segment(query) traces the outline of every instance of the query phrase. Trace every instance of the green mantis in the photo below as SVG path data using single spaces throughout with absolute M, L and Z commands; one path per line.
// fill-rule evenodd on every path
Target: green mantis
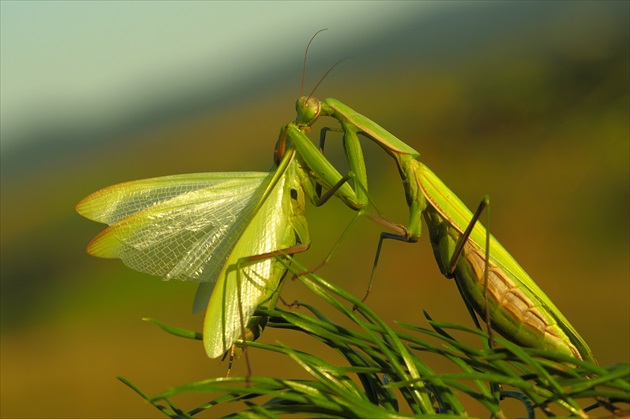
M 409 242 L 416 242 L 421 234 L 423 216 L 427 225 L 434 255 L 441 271 L 448 278 L 454 278 L 465 303 L 489 323 L 500 334 L 519 345 L 553 350 L 585 360 L 595 361 L 590 349 L 584 340 L 545 294 L 494 237 L 488 234 L 483 226 L 477 223 L 480 213 L 489 204 L 486 197 L 474 216 L 455 194 L 425 165 L 418 160 L 419 153 L 374 122 L 335 99 L 320 100 L 302 96 L 296 102 L 297 116 L 295 122 L 287 125 L 286 132 L 296 143 L 318 118 L 328 116 L 340 122 L 350 169 L 361 168 L 363 162 L 358 133 L 378 144 L 395 160 L 404 186 L 409 212 L 409 220 L 406 228 L 394 234 L 384 233 L 381 238 L 393 238 Z M 358 182 L 367 182 L 364 170 L 357 175 Z
M 357 204 L 361 210 L 367 203 L 367 178 L 358 133 L 372 140 L 395 160 L 404 188 L 409 211 L 407 227 L 385 223 L 394 233 L 382 233 L 377 252 L 377 259 L 384 237 L 415 243 L 421 235 L 423 216 L 427 225 L 434 256 L 443 275 L 455 279 L 458 289 L 475 321 L 474 311 L 485 319 L 486 324 L 519 345 L 553 350 L 582 359 L 596 362 L 588 345 L 555 305 L 494 237 L 477 221 L 481 213 L 489 204 L 489 199 L 485 196 L 474 216 L 461 201 L 429 168 L 418 160 L 420 153 L 371 120 L 337 100 L 329 98 L 321 101 L 314 97 L 300 95 L 296 103 L 296 120 L 286 126 L 285 131 L 297 145 L 304 143 L 305 132 L 321 117 L 331 117 L 340 124 L 349 166 L 355 178 L 355 185 L 362 185 L 356 190 Z M 320 140 L 322 149 L 328 127 L 321 130 Z
M 432 171 L 418 160 L 419 153 L 371 120 L 334 99 L 319 100 L 311 96 L 298 98 L 296 120 L 282 128 L 275 150 L 275 169 L 269 173 L 215 173 L 171 176 L 115 185 L 90 195 L 77 205 L 78 212 L 88 218 L 111 225 L 91 242 L 87 251 L 96 256 L 120 259 L 134 269 L 170 279 L 190 280 L 200 283 L 194 303 L 194 311 L 206 310 L 204 325 L 204 346 L 208 355 L 213 358 L 225 353 L 238 338 L 254 335 L 264 324 L 264 319 L 251 318 L 257 305 L 274 305 L 286 270 L 278 259 L 307 250 L 309 242 L 304 205 L 306 195 L 317 206 L 334 194 L 355 211 L 367 207 L 367 176 L 358 133 L 375 142 L 395 160 L 404 186 L 409 212 L 407 227 L 394 228 L 395 233 L 384 233 L 381 238 L 392 238 L 414 243 L 421 235 L 423 217 L 427 225 L 434 255 L 442 273 L 455 281 L 466 304 L 502 335 L 521 345 L 555 350 L 581 359 L 594 360 L 588 345 L 552 302 L 493 236 L 476 222 L 489 200 L 484 200 L 474 215 Z M 312 143 L 305 133 L 321 116 L 328 116 L 340 122 L 354 189 Z M 319 186 L 329 189 L 325 197 L 319 197 Z
M 102 257 L 118 257 L 134 269 L 171 279 L 193 280 L 200 283 L 194 306 L 196 312 L 207 306 L 204 328 L 204 346 L 209 357 L 217 357 L 229 350 L 235 340 L 260 326 L 262 319 L 250 318 L 257 306 L 275 304 L 279 284 L 286 271 L 277 262 L 277 257 L 306 250 L 309 242 L 304 210 L 304 192 L 319 205 L 312 181 L 327 188 L 355 210 L 365 207 L 367 202 L 365 187 L 354 190 L 313 145 L 303 132 L 321 116 L 331 116 L 341 123 L 350 167 L 355 177 L 355 184 L 367 185 L 367 177 L 357 134 L 361 133 L 376 142 L 395 159 L 402 178 L 410 211 L 408 227 L 397 234 L 384 236 L 412 242 L 420 238 L 423 215 L 427 224 L 434 253 L 443 275 L 454 278 L 466 303 L 483 316 L 487 313 L 495 330 L 521 345 L 553 349 L 579 358 L 593 360 L 590 349 L 564 316 L 495 238 L 489 237 L 491 254 L 485 244 L 486 231 L 460 200 L 424 165 L 417 160 L 419 153 L 370 120 L 333 99 L 322 101 L 303 97 L 297 101 L 298 119 L 283 128 L 275 151 L 277 168 L 269 174 L 253 173 L 180 175 L 119 184 L 90 195 L 77 205 L 77 211 L 88 218 L 112 225 L 93 240 L 88 249 L 91 254 Z M 487 304 L 483 290 L 486 265 L 489 298 Z
M 207 356 L 214 358 L 226 353 L 237 339 L 244 337 L 254 339 L 266 321 L 252 316 L 257 306 L 274 306 L 277 300 L 280 284 L 286 270 L 280 259 L 307 250 L 310 243 L 305 215 L 305 194 L 316 205 L 322 205 L 334 192 L 351 208 L 358 208 L 354 192 L 332 165 L 306 137 L 297 139 L 307 141 L 298 148 L 282 133 L 274 152 L 275 169 L 268 173 L 245 172 L 237 173 L 206 173 L 169 176 L 122 183 L 95 192 L 78 203 L 76 210 L 88 219 L 111 225 L 94 238 L 87 248 L 91 255 L 106 258 L 119 258 L 132 269 L 169 279 L 189 280 L 200 283 L 193 306 L 194 313 L 206 308 L 203 335 Z M 325 196 L 319 197 L 310 178 L 318 179 L 331 191 Z
M 251 262 L 239 270 L 229 268 L 247 262 L 246 257 L 290 247 L 298 243 L 308 246 L 307 227 L 303 218 L 304 203 L 302 190 L 294 185 L 295 160 L 289 154 L 272 173 L 210 173 L 170 176 L 123 183 L 98 191 L 82 200 L 77 206 L 77 212 L 90 219 L 109 224 L 108 228 L 94 238 L 88 247 L 88 252 L 96 257 L 119 258 L 130 268 L 169 279 L 192 280 L 200 283 L 193 310 L 198 311 L 208 306 L 204 329 L 204 346 L 209 357 L 217 357 L 226 352 L 236 338 L 241 335 L 242 319 L 248 319 L 256 307 L 272 297 L 284 273 L 272 258 Z M 276 227 L 271 229 L 269 217 L 276 217 Z M 252 240 L 252 235 L 261 235 L 261 240 Z M 291 198 L 291 188 L 295 188 L 297 195 Z M 214 288 L 216 293 L 209 293 Z

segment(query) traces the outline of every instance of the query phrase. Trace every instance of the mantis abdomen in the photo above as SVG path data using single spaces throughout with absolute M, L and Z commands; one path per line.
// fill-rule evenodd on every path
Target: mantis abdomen
M 454 250 L 461 233 L 456 229 L 430 205 L 424 213 L 435 255 L 440 269 L 445 276 L 454 278 L 460 291 L 467 302 L 481 318 L 485 320 L 487 304 L 492 328 L 507 339 L 522 346 L 553 350 L 582 359 L 583 356 L 547 309 L 543 307 L 543 303 L 515 281 L 510 273 L 494 262 L 492 256 L 486 264 L 485 249 L 479 248 L 467 241 L 458 260 L 453 273 L 449 273 L 449 264 Z M 488 272 L 487 303 L 484 291 L 485 281 L 485 268 Z

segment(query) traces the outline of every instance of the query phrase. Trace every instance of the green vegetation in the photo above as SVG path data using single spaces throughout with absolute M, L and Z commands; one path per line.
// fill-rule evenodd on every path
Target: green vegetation
M 295 303 L 297 310 L 269 309 L 258 314 L 270 316 L 269 329 L 286 329 L 301 335 L 302 348 L 313 347 L 313 339 L 330 349 L 327 357 L 317 357 L 308 350 L 293 348 L 283 344 L 247 343 L 248 351 L 265 351 L 281 354 L 277 366 L 298 363 L 311 378 L 297 379 L 283 376 L 281 367 L 273 378 L 256 376 L 256 364 L 252 365 L 254 375 L 250 377 L 229 377 L 211 378 L 174 387 L 153 396 L 145 394 L 128 380 L 119 378 L 167 416 L 174 418 L 187 418 L 204 413 L 215 417 L 215 409 L 226 405 L 233 410 L 233 417 L 272 417 L 289 415 L 345 418 L 421 416 L 462 417 L 476 403 L 486 411 L 485 416 L 508 417 L 539 414 L 583 417 L 620 414 L 630 401 L 630 363 L 602 366 L 554 352 L 522 348 L 498 337 L 499 346 L 492 350 L 478 349 L 487 337 L 484 333 L 463 326 L 435 321 L 426 314 L 430 328 L 400 323 L 396 329 L 391 328 L 365 304 L 340 288 L 313 274 L 297 276 L 333 313 L 341 314 L 340 321 L 333 321 L 329 314 L 312 305 Z M 207 393 L 210 401 L 192 409 L 179 408 L 172 399 L 189 392 Z M 201 334 L 169 326 L 150 320 L 176 336 L 201 340 Z M 432 367 L 437 356 L 451 363 L 447 371 L 440 371 Z M 521 403 L 506 411 L 500 399 L 518 399 Z M 478 337 L 478 345 L 465 344 L 454 336 Z M 340 364 L 329 360 L 340 357 L 345 361 Z M 613 412 L 600 406 L 598 402 L 605 403 Z M 267 329 L 266 336 L 277 332 Z

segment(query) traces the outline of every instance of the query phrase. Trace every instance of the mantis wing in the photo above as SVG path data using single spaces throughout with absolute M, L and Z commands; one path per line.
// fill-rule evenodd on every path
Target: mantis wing
M 98 191 L 83 199 L 77 206 L 77 211 L 87 218 L 111 225 L 92 240 L 88 247 L 88 252 L 95 256 L 106 258 L 119 258 L 132 269 L 169 279 L 187 280 L 214 283 L 227 259 L 247 224 L 273 176 L 273 173 L 246 172 L 242 173 L 210 173 L 169 176 L 122 183 Z
M 242 322 L 250 318 L 256 307 L 272 297 L 286 270 L 274 257 L 239 266 L 242 259 L 284 249 L 295 245 L 299 237 L 301 243 L 308 243 L 308 231 L 304 217 L 304 195 L 297 172 L 299 165 L 294 159 L 295 153 L 288 153 L 275 172 L 213 173 L 178 175 L 121 183 L 96 192 L 79 202 L 76 210 L 87 218 L 111 225 L 92 240 L 87 251 L 96 257 L 119 258 L 130 268 L 169 279 L 191 280 L 201 283 L 195 299 L 194 311 L 199 311 L 210 301 L 204 327 L 204 345 L 209 356 L 216 357 L 224 353 L 241 334 Z

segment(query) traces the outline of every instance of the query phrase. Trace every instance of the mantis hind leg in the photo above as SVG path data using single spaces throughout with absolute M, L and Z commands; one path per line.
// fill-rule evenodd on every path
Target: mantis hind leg
M 488 289 L 489 283 L 488 278 L 490 254 L 490 198 L 486 195 L 481 201 L 472 217 L 470 222 L 467 227 L 458 240 L 448 265 L 447 276 L 453 277 L 459 260 L 463 253 L 463 249 L 469 238 L 476 224 L 484 210 L 486 211 L 485 240 L 484 248 L 485 252 L 484 285 L 485 316 L 484 317 L 488 336 L 487 347 L 491 350 L 494 345 L 494 341 L 488 301 Z M 522 402 L 527 410 L 528 418 L 534 418 L 534 413 L 532 402 L 525 395 L 519 392 L 503 390 L 499 384 L 491 383 L 492 392 L 502 400 L 505 398 L 515 398 Z M 462 296 L 471 317 L 476 326 L 480 331 L 482 329 L 476 314 L 472 306 L 465 296 L 466 294 L 461 288 L 460 282 L 456 280 L 459 292 Z
M 492 348 L 494 343 L 490 317 L 490 311 L 488 305 L 488 268 L 490 249 L 490 198 L 486 195 L 481 201 L 472 217 L 470 222 L 465 230 L 459 238 L 449 262 L 447 270 L 447 277 L 453 278 L 459 260 L 463 253 L 463 249 L 469 238 L 476 224 L 484 210 L 486 211 L 486 230 L 485 253 L 484 286 L 485 310 L 485 316 L 484 321 L 486 324 L 487 332 L 489 337 L 488 342 L 488 346 Z M 481 328 L 471 304 L 464 298 L 467 308 L 477 328 Z M 457 281 L 459 291 L 462 296 L 467 295 L 459 289 L 460 285 Z
M 462 254 L 464 246 L 468 240 L 473 229 L 480 217 L 482 212 L 486 210 L 487 219 L 486 222 L 486 257 L 489 253 L 489 245 L 490 239 L 489 229 L 490 215 L 489 210 L 490 200 L 487 194 L 482 200 L 479 205 L 466 229 L 459 238 L 452 256 L 449 263 L 448 270 L 449 275 L 453 275 L 458 261 Z

